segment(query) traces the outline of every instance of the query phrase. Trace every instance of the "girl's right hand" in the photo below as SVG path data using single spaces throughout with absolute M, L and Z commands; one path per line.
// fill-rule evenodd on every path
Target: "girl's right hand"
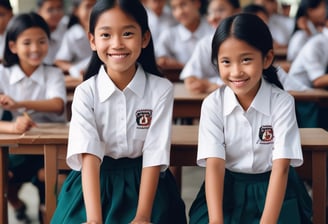
M 16 118 L 16 119 L 13 123 L 13 133 L 16 133 L 20 134 L 25 132 L 29 130 L 33 127 L 36 126 L 35 122 L 34 122 L 30 119 L 24 116 L 20 116 Z

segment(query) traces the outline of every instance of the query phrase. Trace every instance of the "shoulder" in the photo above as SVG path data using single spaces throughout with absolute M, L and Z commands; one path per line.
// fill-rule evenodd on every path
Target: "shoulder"
M 172 91 L 173 91 L 173 85 L 167 78 L 161 77 L 145 72 L 147 79 L 147 81 L 148 87 L 145 87 L 155 92 Z

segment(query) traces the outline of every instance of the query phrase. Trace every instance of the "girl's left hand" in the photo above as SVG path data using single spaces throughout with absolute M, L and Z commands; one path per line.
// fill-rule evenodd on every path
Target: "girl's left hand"
M 146 219 L 138 218 L 136 218 L 132 220 L 129 224 L 153 224 L 151 222 Z
M 0 103 L 1 107 L 2 107 L 7 110 L 13 110 L 18 109 L 17 104 L 17 102 L 10 97 L 6 95 L 0 95 Z

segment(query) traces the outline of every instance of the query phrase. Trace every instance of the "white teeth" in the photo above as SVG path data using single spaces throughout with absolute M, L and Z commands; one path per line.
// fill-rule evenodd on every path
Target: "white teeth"
M 118 58 L 123 58 L 127 56 L 124 54 L 116 55 L 118 54 L 113 55 L 115 54 L 111 54 L 111 57 Z

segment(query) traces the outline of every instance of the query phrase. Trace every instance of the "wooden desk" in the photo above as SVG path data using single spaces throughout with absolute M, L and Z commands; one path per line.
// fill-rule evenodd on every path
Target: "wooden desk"
M 314 102 L 318 104 L 319 106 L 326 107 L 328 106 L 328 92 L 327 90 L 319 89 L 312 89 L 314 90 L 300 91 L 287 91 L 294 97 L 296 101 L 305 101 Z
M 189 91 L 185 88 L 184 83 L 175 83 L 174 86 L 174 99 L 173 114 L 173 118 L 199 118 L 200 116 L 201 107 L 203 99 L 209 94 L 207 93 L 197 94 Z
M 0 135 L 0 146 L 10 146 L 10 152 L 20 154 L 42 154 L 45 156 L 46 200 L 46 222 L 49 223 L 56 206 L 56 196 L 55 191 L 57 172 L 61 169 L 69 169 L 65 161 L 68 136 L 68 127 L 65 125 L 58 126 L 54 124 L 46 124 L 23 135 Z M 300 129 L 302 146 L 303 152 L 311 155 L 311 161 L 305 161 L 304 164 L 311 163 L 312 172 L 313 202 L 313 223 L 325 223 L 326 219 L 326 202 L 327 190 L 326 186 L 327 176 L 326 178 L 328 143 L 328 133 L 324 129 L 316 128 L 311 129 Z M 189 126 L 173 125 L 171 152 L 171 166 L 196 166 L 196 162 L 198 135 L 198 126 Z M 1 179 L 3 183 L 0 187 L 1 198 L 0 207 L 0 218 L 3 223 L 7 223 L 7 202 L 6 193 L 8 180 L 6 163 L 8 154 L 8 150 L 2 149 L 0 155 L 0 164 L 2 164 Z

